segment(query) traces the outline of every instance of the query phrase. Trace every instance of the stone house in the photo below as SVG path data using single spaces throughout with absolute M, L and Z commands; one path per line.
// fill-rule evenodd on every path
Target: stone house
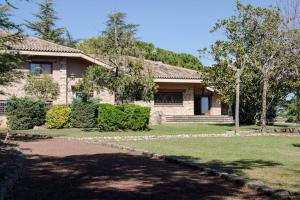
M 196 71 L 152 61 L 144 60 L 144 68 L 155 76 L 155 82 L 158 86 L 158 91 L 155 95 L 155 99 L 150 102 L 134 102 L 137 104 L 151 107 L 151 123 L 198 122 L 232 122 L 232 117 L 228 116 L 226 105 L 221 104 L 218 97 L 218 93 L 211 88 L 205 88 L 202 83 L 200 73 Z M 80 50 L 60 45 L 33 37 L 26 36 L 22 42 L 10 45 L 13 51 L 17 51 L 26 58 L 20 66 L 20 70 L 26 73 L 31 72 L 38 74 L 49 74 L 53 79 L 59 83 L 60 89 L 60 95 L 52 104 L 69 104 L 76 95 L 73 88 L 76 82 L 84 75 L 86 68 L 92 65 L 100 65 L 108 67 L 106 63 L 99 59 L 86 54 Z M 21 96 L 25 95 L 23 88 L 25 80 L 20 80 L 7 86 L 1 86 L 0 89 L 5 94 L 0 94 L 0 114 L 5 116 L 5 103 L 11 95 Z M 115 103 L 114 94 L 106 90 L 93 95 L 102 103 Z

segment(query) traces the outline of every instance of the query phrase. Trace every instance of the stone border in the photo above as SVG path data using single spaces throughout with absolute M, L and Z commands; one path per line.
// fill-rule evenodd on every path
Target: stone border
M 239 186 L 242 186 L 255 191 L 261 194 L 277 199 L 286 199 L 295 200 L 300 199 L 300 196 L 295 196 L 289 191 L 283 189 L 273 188 L 264 184 L 260 182 L 253 182 L 236 174 L 224 172 L 214 169 L 208 167 L 204 167 L 199 164 L 188 162 L 184 160 L 168 156 L 161 155 L 142 150 L 115 144 L 111 143 L 101 143 L 86 141 L 95 144 L 102 145 L 123 150 L 125 150 L 140 154 L 147 157 L 162 160 L 169 162 L 178 164 L 190 168 L 199 170 L 206 173 L 207 175 L 214 176 L 218 176 Z
M 8 172 L 8 173 L 9 174 L 5 175 L 4 180 L 0 182 L 0 200 L 3 200 L 8 199 L 8 198 L 12 193 L 13 188 L 16 182 L 18 181 L 22 174 L 24 168 L 25 158 L 23 154 L 19 154 L 18 158 L 16 159 L 16 163 L 13 167 L 13 170 Z M 21 152 L 19 148 L 17 146 L 15 149 L 20 152 Z
M 194 138 L 215 137 L 244 137 L 265 136 L 278 136 L 295 137 L 299 137 L 300 135 L 300 134 L 288 133 L 281 133 L 283 132 L 277 133 L 272 132 L 268 133 L 264 133 L 249 131 L 243 131 L 239 134 L 238 135 L 234 134 L 235 133 L 231 131 L 226 133 L 218 134 L 213 133 L 205 134 L 188 134 L 166 135 L 147 135 L 137 136 L 139 135 L 133 136 L 107 136 L 85 137 L 76 137 L 60 136 L 56 138 L 67 139 L 79 140 L 90 141 L 106 142 L 127 141 L 135 141 L 152 140 L 177 139 Z

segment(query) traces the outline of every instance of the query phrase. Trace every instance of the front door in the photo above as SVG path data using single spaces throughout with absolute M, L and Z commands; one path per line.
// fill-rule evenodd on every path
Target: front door
M 207 96 L 198 96 L 200 97 L 195 97 L 194 102 L 195 102 L 194 107 L 194 114 L 197 115 L 205 115 L 209 113 L 210 108 L 209 97 Z
M 205 96 L 202 96 L 201 99 L 201 115 L 205 115 L 209 113 L 209 97 Z

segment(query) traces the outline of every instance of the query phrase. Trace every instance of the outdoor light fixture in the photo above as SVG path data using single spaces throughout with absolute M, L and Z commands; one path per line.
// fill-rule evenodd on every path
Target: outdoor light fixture
M 70 76 L 69 76 L 72 81 L 75 80 L 76 76 L 76 74 L 72 73 L 71 72 Z

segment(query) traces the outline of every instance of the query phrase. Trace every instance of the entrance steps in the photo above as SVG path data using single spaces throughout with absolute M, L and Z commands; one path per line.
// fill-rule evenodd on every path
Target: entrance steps
M 205 123 L 224 124 L 233 124 L 234 122 L 233 118 L 232 116 L 224 115 L 215 116 L 203 115 L 166 115 L 164 116 L 163 116 L 165 124 L 166 123 Z

